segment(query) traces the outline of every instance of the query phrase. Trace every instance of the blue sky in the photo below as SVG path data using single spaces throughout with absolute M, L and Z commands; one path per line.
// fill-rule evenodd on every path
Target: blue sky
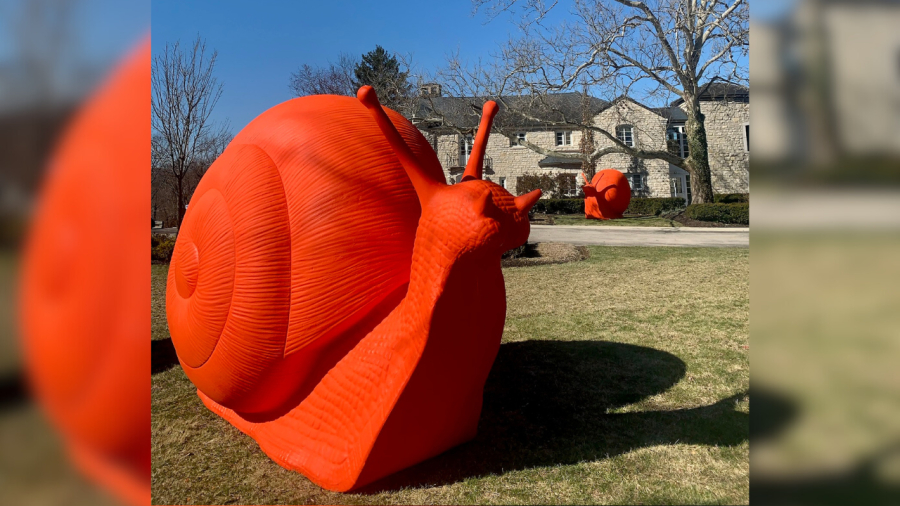
M 474 14 L 470 0 L 397 0 L 385 1 L 329 0 L 321 2 L 258 1 L 254 2 L 227 0 L 212 2 L 176 0 L 152 0 L 152 43 L 154 55 L 163 50 L 166 43 L 180 40 L 185 44 L 199 35 L 206 39 L 208 47 L 219 51 L 216 74 L 224 86 L 223 95 L 212 117 L 216 121 L 228 120 L 235 133 L 266 109 L 292 97 L 288 87 L 290 74 L 303 64 L 319 66 L 336 61 L 341 52 L 359 56 L 380 45 L 391 52 L 410 54 L 418 67 L 431 71 L 445 63 L 447 55 L 458 50 L 464 59 L 487 58 L 517 30 L 506 15 L 489 22 L 483 13 Z
M 779 18 L 784 16 L 796 6 L 796 0 L 752 0 L 751 4 L 751 16 L 759 20 Z
M 468 57 L 487 56 L 489 51 L 508 38 L 512 26 L 499 20 L 486 25 L 484 15 L 472 16 L 472 5 L 468 0 L 442 1 L 431 0 L 378 2 L 331 0 L 323 2 L 248 2 L 226 1 L 213 3 L 164 0 L 153 0 L 152 5 L 152 42 L 154 55 L 162 50 L 166 42 L 191 40 L 199 34 L 207 40 L 207 46 L 219 51 L 216 73 L 224 86 L 223 95 L 214 113 L 216 120 L 230 119 L 232 131 L 236 132 L 264 110 L 292 97 L 288 87 L 289 75 L 304 63 L 317 66 L 336 61 L 341 52 L 357 55 L 373 50 L 377 44 L 392 52 L 411 54 L 417 65 L 432 69 L 444 63 L 446 55 L 458 49 Z

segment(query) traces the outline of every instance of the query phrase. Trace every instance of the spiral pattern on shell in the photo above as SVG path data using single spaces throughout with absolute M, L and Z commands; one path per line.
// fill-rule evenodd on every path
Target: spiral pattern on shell
M 174 345 L 186 374 L 203 393 L 222 405 L 249 414 L 275 409 L 307 381 L 316 364 L 345 348 L 375 306 L 393 304 L 408 282 L 412 247 L 421 210 L 413 188 L 389 144 L 373 126 L 370 114 L 352 97 L 318 96 L 294 99 L 267 110 L 243 129 L 204 175 L 193 196 L 179 233 L 169 272 L 167 292 L 167 316 Z M 395 111 L 387 111 L 391 121 L 428 172 L 443 180 L 443 174 L 433 149 L 415 127 Z

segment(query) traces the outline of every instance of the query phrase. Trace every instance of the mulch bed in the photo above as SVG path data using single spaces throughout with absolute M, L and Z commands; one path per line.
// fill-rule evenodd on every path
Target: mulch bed
M 529 216 L 530 223 L 538 225 L 554 225 L 554 220 L 552 216 L 542 213 L 534 213 Z
M 540 265 L 557 264 L 579 261 L 589 258 L 590 254 L 588 248 L 565 243 L 527 243 L 521 247 L 507 253 L 501 261 L 502 267 L 519 267 Z

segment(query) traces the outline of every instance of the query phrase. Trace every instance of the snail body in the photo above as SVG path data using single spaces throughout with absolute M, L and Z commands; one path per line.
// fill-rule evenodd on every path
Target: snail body
M 585 218 L 592 219 L 616 219 L 621 217 L 629 205 L 631 197 L 631 189 L 627 179 L 620 171 L 613 169 L 604 169 L 597 172 L 589 183 L 582 187 L 585 197 Z M 588 180 L 582 172 L 582 180 Z
M 371 87 L 363 87 L 357 98 L 322 96 L 295 99 L 267 111 L 240 132 L 198 185 L 176 245 L 168 281 L 167 314 L 179 359 L 205 405 L 247 434 L 279 465 L 301 472 L 326 489 L 352 489 L 435 455 L 475 436 L 484 383 L 499 347 L 505 315 L 505 293 L 499 256 L 528 239 L 528 210 L 541 193 L 515 198 L 496 184 L 481 180 L 481 164 L 496 104 L 487 103 L 473 154 L 462 183 L 447 187 L 436 155 L 416 128 L 396 112 L 383 110 Z

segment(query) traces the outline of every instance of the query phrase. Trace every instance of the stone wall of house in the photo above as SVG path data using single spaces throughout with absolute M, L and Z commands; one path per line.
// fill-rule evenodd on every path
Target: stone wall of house
M 746 148 L 745 125 L 749 123 L 749 103 L 744 103 L 725 101 L 703 101 L 701 105 L 701 111 L 705 117 L 709 158 L 714 193 L 749 193 L 749 152 Z
M 666 149 L 665 134 L 667 120 L 655 112 L 628 100 L 621 100 L 599 114 L 594 121 L 595 125 L 615 135 L 617 125 L 632 125 L 635 147 L 645 149 L 662 150 Z M 644 192 L 635 192 L 636 196 L 651 197 L 669 197 L 671 193 L 670 186 L 670 173 L 668 161 L 649 159 L 639 159 L 623 154 L 616 153 L 601 157 L 597 163 L 597 169 L 612 168 L 627 174 L 640 174 L 646 176 L 647 188 Z M 613 146 L 614 142 L 600 134 L 595 132 L 595 145 L 599 148 Z
M 503 182 L 506 189 L 515 194 L 517 178 L 527 173 L 533 174 L 580 173 L 579 169 L 542 168 L 537 163 L 546 156 L 522 146 L 511 146 L 508 138 L 495 132 L 489 138 L 485 154 L 491 158 L 492 168 L 485 172 L 485 178 L 499 184 Z M 456 134 L 438 135 L 437 154 L 448 182 L 454 182 L 462 171 L 450 169 L 460 166 L 459 155 L 461 136 Z M 557 149 L 554 131 L 527 131 L 525 140 L 547 149 Z M 568 151 L 577 151 L 581 138 L 581 132 L 573 131 L 571 135 L 572 146 L 558 149 Z

